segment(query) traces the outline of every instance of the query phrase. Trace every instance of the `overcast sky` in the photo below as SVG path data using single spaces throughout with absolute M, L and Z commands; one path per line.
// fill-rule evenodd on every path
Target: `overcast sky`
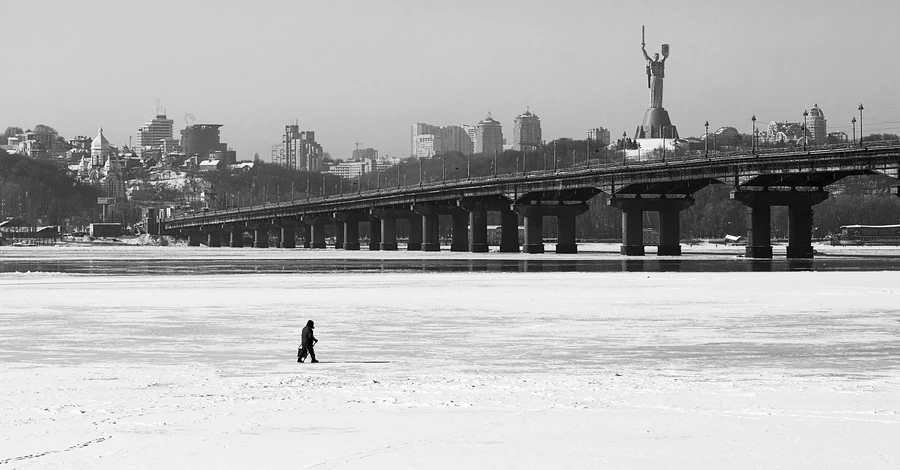
M 125 1 L 121 0 L 0 0 L 0 44 L 4 45 L 3 89 L 0 93 L 0 126 L 32 127 L 41 123 L 56 127 L 63 136 L 94 135 L 101 124 L 113 145 L 127 145 L 129 136 L 154 116 L 158 101 L 181 129 L 189 112 L 201 123 L 223 123 L 222 138 L 245 160 L 257 152 L 266 160 L 288 122 L 316 132 L 317 139 L 335 158 L 349 158 L 357 141 L 384 154 L 407 156 L 411 123 L 442 125 L 478 123 L 490 111 L 511 141 L 513 118 L 528 106 L 541 118 L 544 138 L 582 138 L 587 128 L 603 126 L 614 136 L 633 135 L 649 102 L 641 45 L 641 25 L 646 25 L 648 53 L 658 52 L 662 43 L 670 44 L 671 54 L 666 64 L 664 104 L 682 137 L 702 135 L 706 119 L 712 128 L 729 125 L 749 133 L 753 113 L 759 121 L 802 120 L 802 112 L 818 102 L 832 130 L 851 132 L 850 120 L 864 102 L 865 132 L 900 132 L 900 65 L 897 35 L 900 3 L 895 0 L 836 1 L 810 0 L 734 2 L 690 0 L 673 1 L 477 0 L 302 1 L 294 0 L 216 1 L 184 0 Z

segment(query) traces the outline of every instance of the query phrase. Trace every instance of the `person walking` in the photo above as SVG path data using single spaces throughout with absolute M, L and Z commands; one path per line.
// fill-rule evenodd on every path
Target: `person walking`
M 317 363 L 316 357 L 314 351 L 314 345 L 318 341 L 313 334 L 314 324 L 313 320 L 309 320 L 306 326 L 302 329 L 301 336 L 301 346 L 298 355 L 298 362 L 303 363 L 308 354 L 311 359 L 311 363 Z

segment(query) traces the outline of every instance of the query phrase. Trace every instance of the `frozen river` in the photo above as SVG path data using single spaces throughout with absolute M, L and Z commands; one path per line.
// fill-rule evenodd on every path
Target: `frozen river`
M 900 465 L 900 318 L 897 250 L 824 250 L 814 263 L 767 262 L 767 268 L 736 257 L 740 248 L 686 248 L 683 259 L 624 260 L 603 250 L 570 256 L 309 252 L 305 251 L 114 247 L 82 248 L 0 249 L 0 467 L 21 468 L 645 468 L 894 468 Z M 316 320 L 320 364 L 296 364 L 298 336 L 307 319 Z

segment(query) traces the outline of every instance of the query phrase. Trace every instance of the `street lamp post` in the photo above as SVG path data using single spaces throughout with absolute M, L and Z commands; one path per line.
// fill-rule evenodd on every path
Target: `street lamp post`
M 856 116 L 852 117 L 851 121 L 853 128 L 853 138 L 852 142 L 855 146 L 856 142 L 856 122 L 857 122 L 855 117 Z
M 706 121 L 705 122 L 705 156 L 708 160 L 709 157 L 709 133 L 708 135 L 709 124 L 708 120 Z
M 859 141 L 861 147 L 864 136 L 863 129 L 863 112 L 864 108 L 862 103 L 860 103 L 858 108 L 860 116 L 859 123 L 860 130 L 860 134 Z
M 754 113 L 751 118 L 752 125 L 751 140 L 751 153 L 754 154 L 756 153 L 756 144 L 754 138 L 755 132 L 756 134 L 756 117 Z
M 804 110 L 803 114 L 804 118 L 803 127 L 803 149 L 805 152 L 807 145 L 807 123 L 808 111 Z

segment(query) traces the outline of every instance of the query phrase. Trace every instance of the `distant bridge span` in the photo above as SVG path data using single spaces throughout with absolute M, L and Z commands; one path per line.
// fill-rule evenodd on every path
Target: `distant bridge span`
M 453 215 L 451 251 L 487 252 L 487 210 L 501 212 L 501 251 L 518 252 L 518 214 L 525 217 L 525 241 L 522 249 L 529 253 L 543 253 L 542 230 L 544 216 L 555 216 L 559 225 L 557 252 L 576 253 L 575 218 L 586 210 L 586 201 L 603 191 L 611 197 L 609 203 L 623 212 L 623 255 L 643 255 L 642 225 L 643 211 L 660 211 L 659 255 L 680 255 L 679 212 L 693 205 L 692 194 L 711 184 L 727 184 L 733 187 L 732 198 L 747 206 L 749 223 L 747 253 L 749 257 L 772 258 L 770 216 L 772 205 L 788 205 L 791 222 L 788 257 L 811 258 L 812 206 L 827 199 L 826 187 L 846 176 L 882 174 L 900 180 L 900 143 L 890 143 L 855 147 L 847 146 L 764 154 L 698 155 L 673 161 L 628 162 L 599 166 L 584 166 L 555 171 L 533 171 L 523 174 L 479 177 L 350 193 L 178 216 L 158 221 L 162 232 L 187 234 L 190 245 L 198 245 L 203 235 L 210 246 L 241 246 L 244 231 L 254 232 L 254 246 L 267 247 L 268 229 L 280 229 L 279 246 L 294 248 L 297 228 L 303 231 L 304 247 L 325 248 L 324 224 L 338 225 L 338 247 L 350 250 L 359 249 L 359 222 L 372 223 L 369 249 L 397 250 L 396 220 L 406 218 L 410 220 L 409 250 L 440 251 L 438 236 L 439 214 Z

